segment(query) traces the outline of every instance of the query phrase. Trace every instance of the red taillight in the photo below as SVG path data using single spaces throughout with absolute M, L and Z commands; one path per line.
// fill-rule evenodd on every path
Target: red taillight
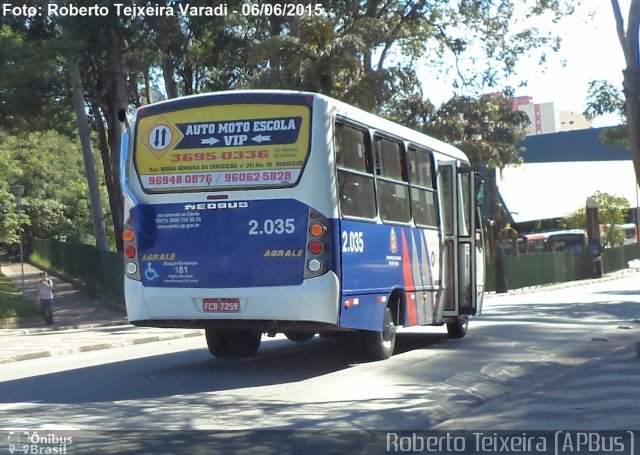
M 321 254 L 323 250 L 323 246 L 321 242 L 317 241 L 314 241 L 310 243 L 308 247 L 309 251 L 310 252 L 315 255 Z
M 136 248 L 133 246 L 127 246 L 124 250 L 124 255 L 128 258 L 130 259 L 135 257 L 136 253 Z

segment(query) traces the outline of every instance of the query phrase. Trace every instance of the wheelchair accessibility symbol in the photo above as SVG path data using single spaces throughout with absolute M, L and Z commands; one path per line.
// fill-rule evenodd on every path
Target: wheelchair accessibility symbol
M 153 267 L 151 263 L 147 263 L 147 267 L 145 271 L 145 278 L 150 281 L 154 280 L 160 276 Z

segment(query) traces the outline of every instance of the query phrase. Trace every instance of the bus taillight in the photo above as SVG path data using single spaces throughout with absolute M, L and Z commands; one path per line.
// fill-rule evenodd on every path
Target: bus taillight
M 310 211 L 309 216 L 309 223 L 307 233 L 307 245 L 305 261 L 306 265 L 304 275 L 305 279 L 322 275 L 328 271 L 331 263 L 331 249 L 329 225 L 328 219 L 314 211 Z
M 317 259 L 313 259 L 308 262 L 307 267 L 309 271 L 314 272 L 314 273 L 319 271 L 322 267 L 322 262 Z
M 135 235 L 133 230 L 129 229 L 125 229 L 123 233 L 123 240 L 126 242 L 131 242 L 135 239 Z
M 124 266 L 127 277 L 137 280 L 141 280 L 140 271 L 139 272 L 138 251 L 135 233 L 128 220 L 123 231 L 122 237 L 124 241 L 124 249 L 123 251 L 125 262 Z
M 326 227 L 319 223 L 313 223 L 309 228 L 309 233 L 314 237 L 318 238 L 323 236 L 326 231 Z
M 310 243 L 308 248 L 311 253 L 315 255 L 317 255 L 321 254 L 323 250 L 323 246 L 321 242 L 317 241 L 314 241 Z

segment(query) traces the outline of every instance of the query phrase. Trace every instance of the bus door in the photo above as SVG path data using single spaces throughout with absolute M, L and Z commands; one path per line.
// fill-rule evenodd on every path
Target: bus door
M 439 189 L 441 196 L 441 211 L 444 246 L 443 265 L 443 317 L 454 317 L 460 315 L 472 315 L 478 313 L 482 301 L 481 294 L 484 283 L 484 263 L 477 263 L 483 260 L 481 226 L 476 226 L 476 177 L 474 171 L 468 166 L 451 162 L 439 163 Z

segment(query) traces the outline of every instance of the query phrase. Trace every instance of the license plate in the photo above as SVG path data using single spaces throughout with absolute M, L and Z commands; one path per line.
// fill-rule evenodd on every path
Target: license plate
M 220 313 L 231 312 L 240 312 L 240 299 L 236 298 L 204 298 L 203 301 L 203 312 L 216 312 Z

